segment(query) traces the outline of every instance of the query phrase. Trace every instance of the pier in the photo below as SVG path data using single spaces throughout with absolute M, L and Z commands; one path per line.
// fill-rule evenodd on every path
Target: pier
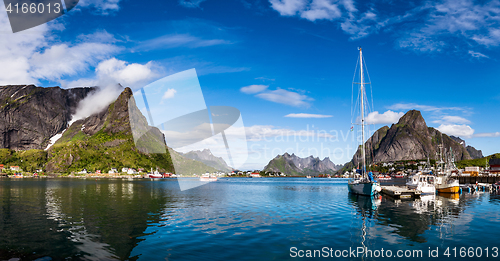
M 468 184 L 483 183 L 493 184 L 500 180 L 500 176 L 459 176 L 458 179 L 460 184 Z
M 382 186 L 381 194 L 382 193 L 388 195 L 394 198 L 400 199 L 409 198 L 419 198 L 421 194 L 421 192 L 417 190 L 411 189 L 406 188 L 408 187 L 388 186 Z

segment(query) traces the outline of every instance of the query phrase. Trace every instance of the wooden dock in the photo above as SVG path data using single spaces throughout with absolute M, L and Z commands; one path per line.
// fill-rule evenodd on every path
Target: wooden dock
M 476 182 L 480 183 L 484 183 L 493 184 L 499 181 L 500 181 L 500 176 L 477 176 L 473 177 L 467 176 L 459 176 L 461 177 L 457 177 L 459 181 L 460 184 L 476 184 Z
M 381 194 L 382 193 L 388 195 L 394 198 L 400 199 L 409 198 L 419 198 L 421 194 L 420 190 L 408 189 L 407 187 L 403 186 L 382 186 Z

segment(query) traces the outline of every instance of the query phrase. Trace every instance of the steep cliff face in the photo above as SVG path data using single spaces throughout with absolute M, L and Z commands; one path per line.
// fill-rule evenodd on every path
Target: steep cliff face
M 276 172 L 280 172 L 289 175 L 308 175 L 327 174 L 331 174 L 342 167 L 341 165 L 336 165 L 327 157 L 321 161 L 319 158 L 311 156 L 305 158 L 301 158 L 293 154 L 291 155 L 285 152 L 285 154 L 276 156 L 273 160 L 272 159 L 264 169 L 264 171 Z
M 131 88 L 125 88 L 116 101 L 109 105 L 107 109 L 75 122 L 64 132 L 62 137 L 48 150 L 48 161 L 46 165 L 46 171 L 60 173 L 81 171 L 82 169 L 107 171 L 112 168 L 119 168 L 123 167 L 148 169 L 158 167 L 159 171 L 175 172 L 170 155 L 167 149 L 163 135 L 157 128 L 147 126 L 147 122 L 143 115 L 135 117 L 143 117 L 136 122 L 144 124 L 143 128 L 149 128 L 149 132 L 156 135 L 147 135 L 150 142 L 163 147 L 162 153 L 150 153 L 146 150 L 142 150 L 137 146 L 132 133 L 130 121 L 129 102 L 133 102 Z
M 478 150 L 473 147 L 469 145 L 467 147 L 466 145 L 466 150 L 467 150 L 472 159 L 479 159 L 484 157 L 481 150 Z
M 397 124 L 393 124 L 390 128 L 385 126 L 378 130 L 366 143 L 366 155 L 368 163 L 387 162 L 402 160 L 413 160 L 430 158 L 431 159 L 437 159 L 437 154 L 439 150 L 438 145 L 442 144 L 447 150 L 451 148 L 455 156 L 456 161 L 467 159 L 471 159 L 471 157 L 465 148 L 458 142 L 446 135 L 431 127 L 427 126 L 420 112 L 415 110 L 411 110 L 401 117 Z M 361 153 L 359 148 L 351 162 L 356 166 L 361 162 Z
M 14 150 L 43 149 L 48 145 L 50 137 L 65 129 L 72 116 L 75 112 L 79 101 L 95 90 L 95 88 L 84 88 L 62 89 L 58 87 L 47 88 L 39 87 L 32 85 L 11 85 L 9 86 L 0 86 L 0 147 Z

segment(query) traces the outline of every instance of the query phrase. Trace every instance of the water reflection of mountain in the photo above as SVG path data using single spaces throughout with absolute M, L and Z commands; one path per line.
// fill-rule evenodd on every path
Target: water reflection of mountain
M 92 180 L 82 181 L 62 180 L 58 181 L 52 180 L 51 181 L 5 181 L 0 188 L 0 234 L 0 259 L 8 259 L 14 257 L 32 259 L 48 256 L 54 259 L 62 259 L 68 257 L 100 260 L 105 259 L 128 259 L 132 250 L 141 241 L 138 237 L 143 236 L 148 224 L 158 222 L 160 218 L 158 213 L 163 209 L 170 199 L 168 189 L 159 189 L 154 186 L 169 186 L 176 182 L 151 182 L 111 180 Z
M 472 201 L 476 200 L 470 196 L 447 195 L 441 196 L 434 195 L 424 196 L 420 199 L 410 200 L 396 200 L 386 196 L 374 198 L 359 196 L 351 196 L 349 198 L 349 202 L 356 207 L 357 212 L 363 216 L 375 219 L 377 225 L 381 225 L 389 228 L 388 232 L 403 237 L 411 241 L 420 243 L 427 242 L 424 233 L 433 227 L 453 226 L 453 223 Z

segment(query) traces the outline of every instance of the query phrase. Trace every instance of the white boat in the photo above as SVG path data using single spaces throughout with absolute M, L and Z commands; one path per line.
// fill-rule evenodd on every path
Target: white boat
M 376 178 L 379 180 L 392 180 L 392 177 L 388 175 L 380 175 Z
M 159 172 L 158 171 L 158 170 L 153 171 L 155 172 L 148 173 L 148 177 L 151 178 L 161 178 L 164 176 Z
M 217 176 L 213 175 L 212 175 L 209 173 L 205 173 L 204 175 L 203 173 L 201 177 L 200 175 L 200 181 L 210 182 L 215 181 L 217 181 Z
M 313 178 L 309 175 L 307 175 L 306 178 L 311 179 L 309 178 Z
M 406 183 L 407 187 L 411 189 L 415 189 L 421 191 L 422 196 L 423 195 L 428 194 L 435 194 L 436 190 L 435 183 L 435 176 L 431 174 L 427 174 L 422 172 L 418 172 L 418 173 L 411 176 L 409 178 Z
M 362 164 L 361 174 L 360 178 L 354 179 L 349 180 L 348 185 L 348 189 L 350 193 L 368 196 L 371 196 L 381 191 L 381 187 L 379 183 L 374 180 L 371 173 L 367 173 L 366 168 L 365 141 L 365 110 L 364 106 L 365 98 L 365 86 L 363 68 L 364 70 L 364 65 L 362 52 L 362 48 L 359 48 L 360 79 L 360 88 L 359 92 L 360 100 L 360 107 L 362 135 L 361 144 Z

